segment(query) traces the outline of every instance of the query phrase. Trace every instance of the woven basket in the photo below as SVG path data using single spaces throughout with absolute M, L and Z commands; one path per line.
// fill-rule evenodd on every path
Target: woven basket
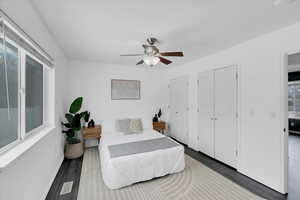
M 82 156 L 84 152 L 84 147 L 83 142 L 79 142 L 81 143 L 73 144 L 66 144 L 65 149 L 65 158 L 70 159 L 74 159 L 78 158 Z

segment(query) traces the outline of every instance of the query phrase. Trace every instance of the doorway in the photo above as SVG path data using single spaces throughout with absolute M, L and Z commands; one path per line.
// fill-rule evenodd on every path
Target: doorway
M 285 163 L 286 161 L 286 182 L 289 200 L 300 199 L 300 192 L 299 188 L 300 182 L 300 129 L 300 52 L 294 52 L 285 55 L 285 67 L 288 79 L 284 82 L 287 83 L 287 94 L 283 96 L 288 99 L 286 103 L 287 111 L 287 132 L 285 140 L 287 149 L 289 149 L 285 151 L 286 155 L 287 153 Z
M 169 88 L 170 90 L 170 136 L 181 142 L 185 144 L 188 144 L 188 138 L 189 140 L 188 133 L 188 90 L 188 85 L 189 81 L 188 80 L 188 76 L 183 76 L 170 80 Z

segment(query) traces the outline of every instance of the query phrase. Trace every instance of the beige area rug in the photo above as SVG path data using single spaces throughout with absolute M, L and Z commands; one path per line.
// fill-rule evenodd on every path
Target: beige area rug
M 78 200 L 260 200 L 261 198 L 243 188 L 197 161 L 186 155 L 186 167 L 184 171 L 180 173 L 167 176 L 136 184 L 116 190 L 111 190 L 106 187 L 102 179 L 98 149 L 94 148 L 86 149 L 84 156 L 78 196 Z

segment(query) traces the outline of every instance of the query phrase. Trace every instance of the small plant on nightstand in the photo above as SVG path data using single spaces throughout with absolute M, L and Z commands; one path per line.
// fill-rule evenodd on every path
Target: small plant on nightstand
M 88 121 L 90 113 L 86 111 L 79 113 L 80 110 L 82 105 L 83 99 L 83 97 L 77 97 L 72 103 L 69 109 L 69 113 L 66 113 L 65 116 L 67 121 L 66 123 L 62 122 L 62 124 L 64 128 L 62 132 L 66 134 L 66 136 L 65 157 L 69 159 L 74 159 L 82 156 L 84 150 L 83 146 L 83 142 L 79 139 L 78 134 L 80 131 L 82 127 L 82 121 L 83 119 L 86 123 Z

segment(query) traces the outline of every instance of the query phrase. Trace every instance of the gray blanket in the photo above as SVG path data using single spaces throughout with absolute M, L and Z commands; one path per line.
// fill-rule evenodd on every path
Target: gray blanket
M 108 146 L 109 151 L 110 153 L 110 157 L 113 158 L 130 155 L 135 154 L 150 152 L 157 150 L 164 149 L 172 148 L 175 147 L 180 146 L 180 145 L 167 137 L 162 137 L 164 138 L 153 139 L 127 143 L 112 145 Z

